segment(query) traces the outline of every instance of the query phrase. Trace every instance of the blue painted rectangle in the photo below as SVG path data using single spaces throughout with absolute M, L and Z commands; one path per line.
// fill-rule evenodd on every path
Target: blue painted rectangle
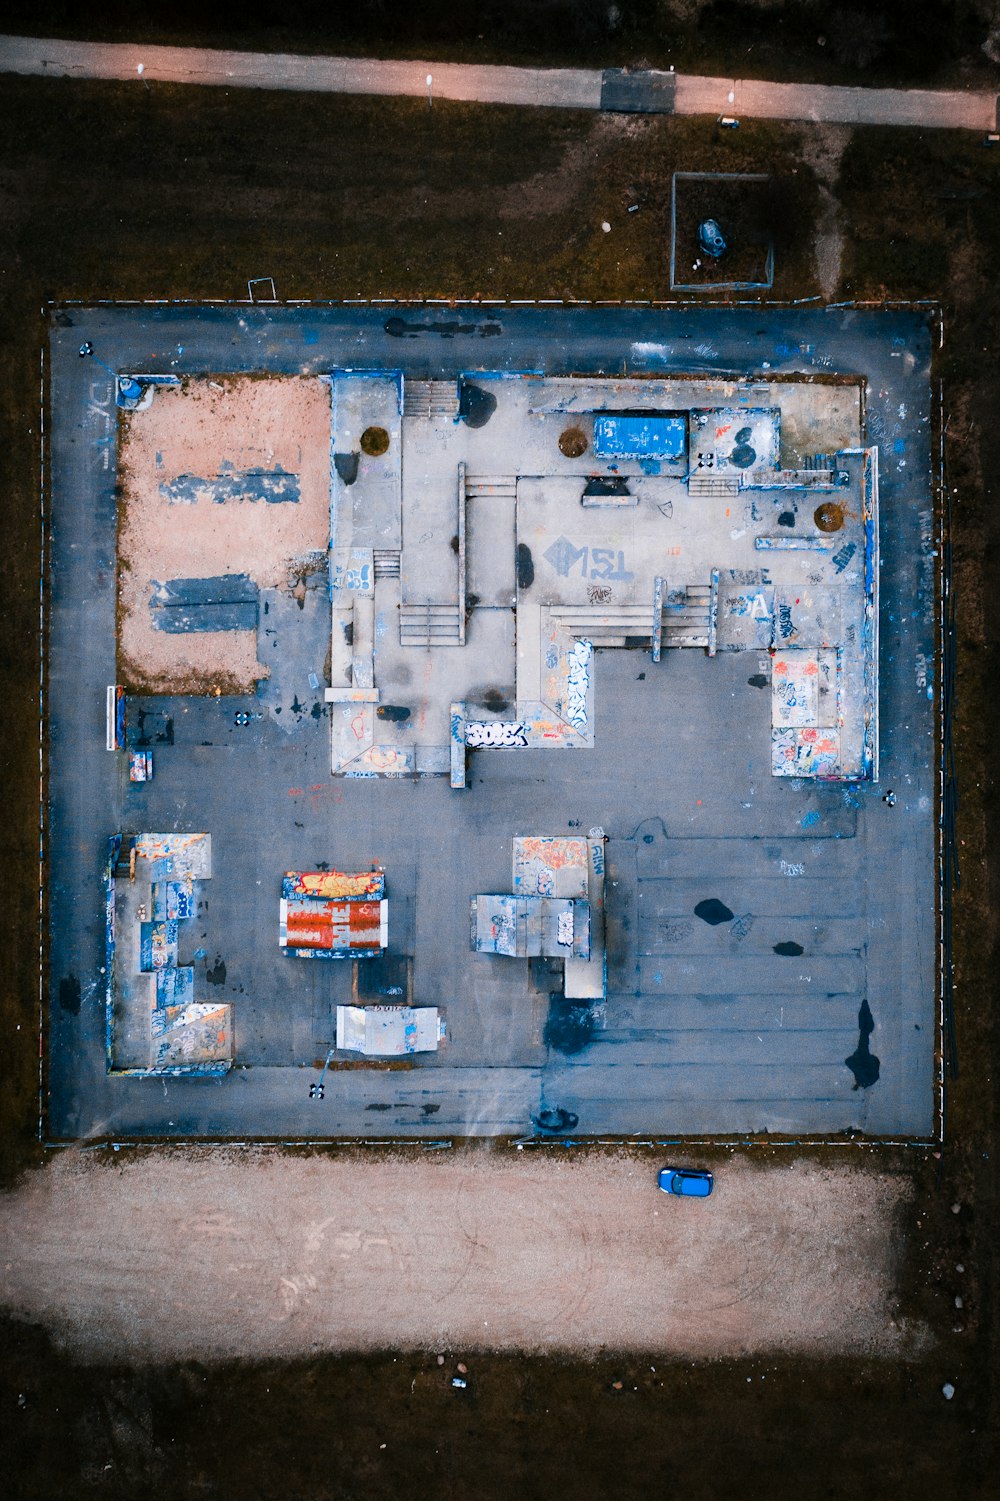
M 190 604 L 256 602 L 258 597 L 258 586 L 246 573 L 235 573 L 206 577 L 179 577 L 154 584 L 153 603 L 161 607 Z
M 594 453 L 599 457 L 645 457 L 679 459 L 686 453 L 686 420 L 680 416 L 601 414 L 594 418 Z
M 298 475 L 287 472 L 279 465 L 273 470 L 229 470 L 214 476 L 183 474 L 169 481 L 161 481 L 159 488 L 160 495 L 173 504 L 195 504 L 200 500 L 218 504 L 234 501 L 278 503 L 297 503 L 300 499 L 300 481 Z
M 248 602 L 230 603 L 208 603 L 152 609 L 153 622 L 157 628 L 169 633 L 184 633 L 218 631 L 257 630 L 257 604 Z
M 256 630 L 258 615 L 258 587 L 246 574 L 232 574 L 202 578 L 180 578 L 154 582 L 150 606 L 154 625 L 169 633 L 179 633 L 232 630 Z

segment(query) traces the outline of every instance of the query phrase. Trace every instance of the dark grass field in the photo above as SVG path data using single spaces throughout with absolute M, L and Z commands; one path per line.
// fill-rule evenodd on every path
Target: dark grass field
M 937 1496 L 964 1500 L 992 1495 L 973 1452 L 974 1408 L 944 1401 L 918 1368 L 857 1362 L 815 1365 L 774 1361 L 692 1366 L 602 1358 L 582 1366 L 547 1360 L 466 1357 L 468 1386 L 456 1391 L 450 1381 L 463 1352 L 449 1352 L 439 1368 L 435 1354 L 317 1360 L 294 1366 L 175 1368 L 165 1371 L 96 1370 L 86 1377 L 56 1360 L 34 1331 L 15 1331 L 6 1365 L 17 1364 L 20 1387 L 4 1382 L 2 1399 L 15 1435 L 7 1450 L 8 1471 L 22 1476 L 16 1496 L 46 1501 L 72 1497 L 238 1498 L 249 1501 L 365 1501 L 385 1497 L 416 1501 L 444 1494 L 545 1501 L 557 1497 L 689 1498 L 693 1501 L 739 1501 L 746 1497 Z
M 997 510 L 993 490 L 1000 463 L 998 308 L 1000 157 L 966 138 L 859 130 L 848 147 L 838 190 L 847 225 L 841 296 L 941 297 L 945 311 L 946 463 L 952 498 L 958 628 L 961 884 L 955 907 L 959 1077 L 948 1080 L 948 1141 L 941 1153 L 879 1154 L 917 1185 L 899 1292 L 899 1312 L 931 1323 L 936 1343 L 913 1363 L 731 1362 L 695 1367 L 659 1362 L 474 1359 L 466 1392 L 453 1390 L 433 1357 L 320 1358 L 302 1365 L 146 1371 L 74 1368 L 37 1330 L 6 1324 L 0 1354 L 6 1494 L 20 1498 L 109 1497 L 416 1498 L 471 1494 L 495 1497 L 697 1497 L 988 1496 L 997 1420 L 996 999 L 997 826 L 993 760 L 998 714 Z M 0 1153 L 6 1183 L 38 1161 L 38 772 L 39 363 L 45 298 L 241 297 L 249 275 L 274 275 L 280 297 L 397 296 L 666 297 L 669 190 L 673 170 L 797 172 L 808 222 L 815 186 L 799 158 L 799 129 L 749 123 L 722 144 L 708 122 L 624 119 L 398 102 L 3 79 L 0 83 L 0 429 L 6 524 L 0 562 L 3 608 L 5 959 L 0 976 L 5 1085 L 0 1095 Z M 815 295 L 807 235 L 778 255 L 774 297 Z
M 742 287 L 766 289 L 769 281 L 768 253 L 778 233 L 782 240 L 782 253 L 787 248 L 782 230 L 789 224 L 809 225 L 811 204 L 793 203 L 784 217 L 770 178 L 725 173 L 711 176 L 679 175 L 675 182 L 674 287 L 700 289 L 713 285 L 738 290 Z M 700 224 L 713 218 L 727 246 L 720 258 L 711 257 L 702 249 L 699 238 Z M 787 178 L 787 182 L 799 193 L 798 179 Z M 799 243 L 810 244 L 810 236 L 800 234 Z

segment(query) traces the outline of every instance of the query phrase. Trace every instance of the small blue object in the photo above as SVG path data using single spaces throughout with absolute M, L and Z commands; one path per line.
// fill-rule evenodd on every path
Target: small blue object
M 712 258 L 718 259 L 726 252 L 727 244 L 716 220 L 710 218 L 700 222 L 698 231 L 700 247 L 703 253 Z
M 117 749 L 123 749 L 125 745 L 126 713 L 124 688 L 118 684 L 115 688 L 115 744 Z
M 664 1192 L 679 1196 L 707 1197 L 713 1191 L 714 1181 L 712 1173 L 704 1170 L 676 1169 L 665 1167 L 659 1171 L 658 1186 Z

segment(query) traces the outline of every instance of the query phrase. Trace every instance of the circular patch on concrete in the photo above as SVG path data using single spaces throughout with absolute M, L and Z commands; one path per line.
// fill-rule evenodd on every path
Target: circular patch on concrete
M 360 444 L 361 449 L 366 455 L 374 457 L 380 456 L 387 452 L 390 444 L 390 439 L 387 430 L 380 426 L 368 426 L 361 435 Z
M 748 426 L 738 430 L 735 436 L 735 446 L 729 457 L 733 465 L 741 469 L 749 469 L 755 462 L 758 454 L 749 441 L 752 436 L 752 428 Z
M 833 533 L 841 529 L 845 520 L 843 507 L 834 501 L 828 501 L 823 503 L 814 511 L 814 522 L 818 529 L 827 533 Z
M 579 427 L 571 427 L 564 430 L 560 435 L 558 445 L 561 453 L 568 458 L 579 458 L 586 452 L 588 445 L 586 435 Z

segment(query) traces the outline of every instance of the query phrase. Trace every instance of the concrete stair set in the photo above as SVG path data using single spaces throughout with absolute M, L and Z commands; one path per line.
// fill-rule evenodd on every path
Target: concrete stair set
M 422 381 L 407 383 L 404 395 L 403 418 L 455 418 L 458 413 L 458 393 L 455 381 Z
M 690 496 L 712 499 L 726 499 L 738 496 L 740 487 L 738 477 L 724 475 L 713 470 L 693 471 L 688 479 L 688 492 Z
M 692 647 L 705 648 L 714 656 L 713 600 L 717 599 L 717 584 L 687 584 L 682 591 L 671 592 L 665 599 L 663 609 L 662 645 L 673 648 Z
M 466 476 L 465 495 L 468 500 L 487 498 L 516 500 L 517 479 L 515 475 L 491 476 Z
M 401 604 L 399 610 L 399 637 L 401 645 L 425 648 L 436 646 L 455 646 L 464 644 L 464 611 L 456 604 Z

